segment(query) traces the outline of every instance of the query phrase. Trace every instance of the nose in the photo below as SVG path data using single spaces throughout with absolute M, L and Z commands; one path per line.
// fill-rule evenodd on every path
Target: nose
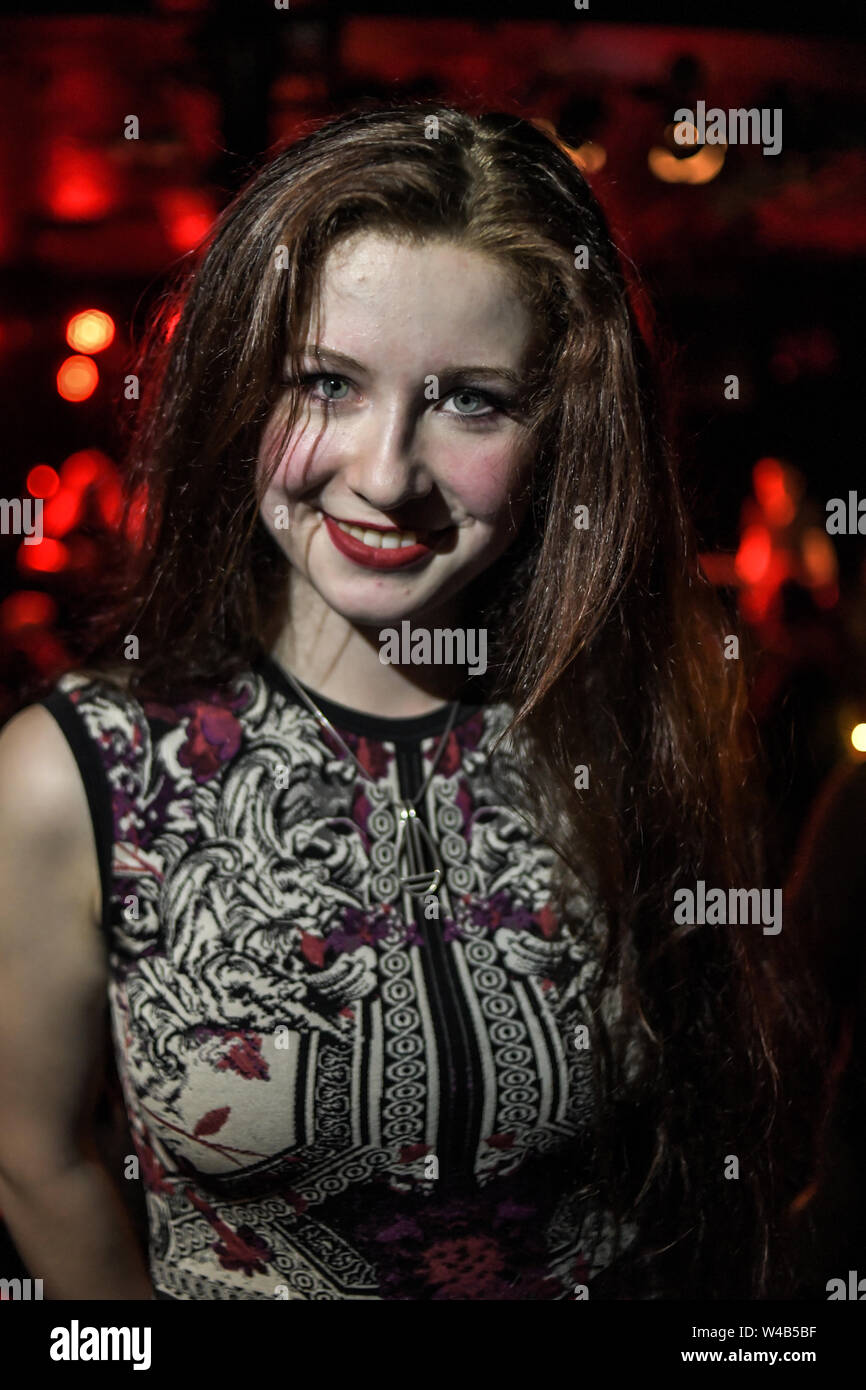
M 422 454 L 418 417 L 411 405 L 393 402 L 371 407 L 363 419 L 358 421 L 342 472 L 347 485 L 362 499 L 381 513 L 398 510 L 408 503 L 426 496 L 432 489 L 432 479 Z

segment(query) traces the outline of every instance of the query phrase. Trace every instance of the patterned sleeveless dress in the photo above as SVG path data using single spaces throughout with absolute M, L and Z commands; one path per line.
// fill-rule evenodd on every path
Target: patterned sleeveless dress
M 71 744 L 87 792 L 100 863 L 113 1045 L 147 1209 L 149 1263 L 157 1297 L 176 1300 L 265 1299 L 542 1300 L 579 1298 L 610 1262 L 610 1216 L 587 1195 L 591 1083 L 590 1053 L 581 1041 L 598 954 L 591 902 L 577 891 L 564 921 L 551 903 L 553 852 L 534 837 L 520 812 L 510 742 L 489 754 L 510 713 L 504 704 L 462 705 L 417 811 L 439 848 L 445 876 L 437 899 L 410 898 L 397 875 L 395 799 L 415 798 L 436 755 L 450 708 L 411 718 L 377 718 L 313 696 L 372 779 L 367 781 L 308 710 L 276 662 L 262 654 L 244 674 L 186 703 L 139 702 L 103 678 L 73 671 L 43 701 Z

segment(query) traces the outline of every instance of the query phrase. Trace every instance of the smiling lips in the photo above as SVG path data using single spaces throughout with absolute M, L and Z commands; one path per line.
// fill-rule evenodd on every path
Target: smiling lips
M 324 520 L 333 544 L 343 555 L 361 565 L 378 570 L 402 569 L 434 554 L 437 541 L 445 531 L 435 532 L 402 531 L 395 528 L 375 528 L 357 523 L 337 520 L 325 514 Z

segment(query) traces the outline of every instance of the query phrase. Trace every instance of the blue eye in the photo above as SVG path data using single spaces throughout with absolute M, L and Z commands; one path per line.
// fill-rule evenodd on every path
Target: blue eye
M 458 407 L 455 413 L 469 417 L 494 413 L 495 407 L 492 401 L 481 392 L 465 388 L 453 393 L 450 398 Z M 491 409 L 485 410 L 472 409 L 464 410 L 459 408 L 459 402 L 468 400 L 472 402 L 487 404 Z
M 330 388 L 336 384 L 338 388 L 343 387 L 348 391 L 350 384 L 347 379 L 338 375 L 321 373 L 308 375 L 301 377 L 301 383 L 305 388 L 321 382 L 325 400 L 330 401 L 344 400 L 345 396 L 332 393 L 330 389 L 325 390 L 325 387 Z
M 492 423 L 497 416 L 509 410 L 515 404 L 512 400 L 499 397 L 490 391 L 465 387 L 453 390 L 440 402 L 439 409 L 453 402 L 454 408 L 444 411 L 466 422 L 484 421 Z M 353 383 L 341 374 L 320 372 L 301 374 L 297 378 L 287 377 L 282 380 L 285 386 L 295 386 L 322 404 L 337 404 L 347 402 Z

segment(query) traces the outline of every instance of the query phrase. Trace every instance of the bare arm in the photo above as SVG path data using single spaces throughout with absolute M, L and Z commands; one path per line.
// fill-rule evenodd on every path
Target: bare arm
M 96 1148 L 92 1120 L 105 1062 L 106 952 L 100 933 L 101 895 L 97 855 L 85 792 L 72 752 L 53 718 L 43 707 L 31 706 L 14 717 L 0 735 L 0 1211 L 32 1277 L 43 1279 L 45 1297 L 56 1299 L 139 1299 L 153 1296 L 150 1278 L 126 1207 Z

